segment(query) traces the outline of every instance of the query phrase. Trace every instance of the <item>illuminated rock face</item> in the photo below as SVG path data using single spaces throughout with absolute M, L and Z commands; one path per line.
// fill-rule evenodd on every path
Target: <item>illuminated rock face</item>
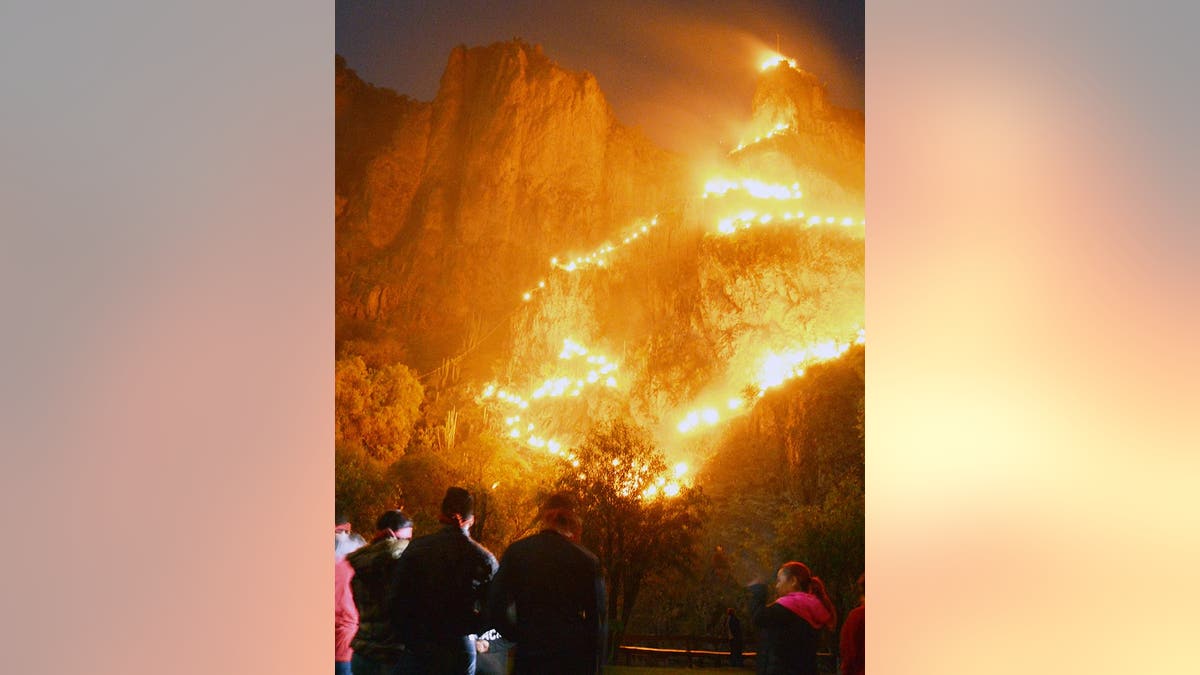
M 593 76 L 560 69 L 537 48 L 518 42 L 452 51 L 436 98 L 424 104 L 365 84 L 343 66 L 338 69 L 337 281 L 338 343 L 359 354 L 370 350 L 426 371 L 453 354 L 470 353 L 463 375 L 474 382 L 491 379 L 491 364 L 503 362 L 512 381 L 529 379 L 529 392 L 555 375 L 542 367 L 568 337 L 622 358 L 619 390 L 645 420 L 664 419 L 705 390 L 725 417 L 744 388 L 755 384 L 767 357 L 783 358 L 811 345 L 851 340 L 863 323 L 863 116 L 831 106 L 817 77 L 786 64 L 761 73 L 754 101 L 751 135 L 720 170 L 725 180 L 698 179 L 678 158 L 617 123 Z M 753 210 L 753 221 L 718 227 L 723 218 Z M 662 222 L 639 233 L 631 228 L 658 213 Z M 600 256 L 604 242 L 613 243 L 621 251 Z
M 824 85 L 812 73 L 789 66 L 786 62 L 764 72 L 759 79 L 753 99 L 753 127 L 764 135 L 782 127 L 787 129 L 735 154 L 742 167 L 770 178 L 779 171 L 780 164 L 788 165 L 787 182 L 798 181 L 804 190 L 807 203 L 820 206 L 823 212 L 862 219 L 864 200 L 864 120 L 861 112 L 842 109 L 829 103 Z
M 367 99 L 365 86 L 350 71 L 338 70 L 339 135 L 338 306 L 340 340 L 369 323 L 409 335 L 412 359 L 424 367 L 460 350 L 468 324 L 476 317 L 487 327 L 514 307 L 513 290 L 534 284 L 553 255 L 598 242 L 678 200 L 685 190 L 681 161 L 617 123 L 593 75 L 566 71 L 549 60 L 539 48 L 518 41 L 477 48 L 456 48 L 451 54 L 436 98 L 430 103 Z M 375 147 L 361 142 L 356 160 L 363 163 L 361 180 L 353 181 L 356 165 L 341 153 L 343 116 L 371 117 L 354 107 L 357 102 L 373 104 L 378 117 L 392 115 L 391 133 L 377 135 Z

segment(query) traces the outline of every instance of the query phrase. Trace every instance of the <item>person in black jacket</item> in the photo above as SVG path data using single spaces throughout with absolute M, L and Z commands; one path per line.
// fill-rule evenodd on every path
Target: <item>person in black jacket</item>
M 787 562 L 778 570 L 776 588 L 779 598 L 770 605 L 766 605 L 766 589 L 764 584 L 756 583 L 751 586 L 753 621 L 759 630 L 757 669 L 761 675 L 817 675 L 817 652 L 821 630 L 832 630 L 836 623 L 836 611 L 826 592 L 820 579 L 812 575 L 808 567 L 798 562 Z
M 598 559 L 577 543 L 582 529 L 572 496 L 566 492 L 553 495 L 544 503 L 540 514 L 541 532 L 513 543 L 507 550 L 489 593 L 488 609 L 494 626 L 506 637 L 515 642 L 515 675 L 594 675 L 599 673 L 603 656 L 606 606 L 604 583 Z
M 469 537 L 469 528 L 474 523 L 472 495 L 464 489 L 451 486 L 443 499 L 441 520 L 445 527 L 435 533 L 414 539 L 399 560 L 394 574 L 390 600 L 391 614 L 397 633 L 405 645 L 405 652 L 400 661 L 399 673 L 418 675 L 474 675 L 476 668 L 476 649 L 474 636 L 483 632 L 486 627 L 482 611 L 488 587 L 498 567 L 494 555 Z
M 743 656 L 744 642 L 744 637 L 740 620 L 737 615 L 734 608 L 727 608 L 725 624 L 728 637 L 730 641 L 730 665 L 733 667 L 741 667 L 744 662 Z

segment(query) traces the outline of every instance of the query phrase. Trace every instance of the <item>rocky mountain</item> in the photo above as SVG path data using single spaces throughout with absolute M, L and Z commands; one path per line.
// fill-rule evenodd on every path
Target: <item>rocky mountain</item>
M 550 364 L 565 338 L 584 341 L 620 359 L 629 406 L 644 424 L 657 425 L 706 392 L 736 393 L 749 384 L 769 351 L 782 352 L 825 341 L 851 339 L 863 322 L 863 115 L 832 106 L 819 79 L 787 62 L 760 73 L 750 125 L 757 137 L 731 153 L 717 170 L 726 180 L 802 186 L 803 199 L 767 200 L 738 188 L 708 200 L 684 158 L 666 152 L 615 119 L 593 75 L 561 69 L 536 46 L 516 41 L 452 51 L 435 100 L 423 103 L 365 83 L 339 59 L 337 70 L 337 322 L 339 354 L 359 354 L 375 365 L 401 361 L 426 373 L 454 355 L 476 383 L 497 376 L 517 380 L 551 377 Z M 612 254 L 607 267 L 572 274 L 549 265 L 551 257 L 585 255 L 608 242 L 620 243 L 634 223 L 657 215 L 659 224 L 636 243 Z M 754 209 L 755 231 L 719 234 L 715 222 Z M 838 223 L 783 222 L 784 209 L 838 217 Z M 535 302 L 522 302 L 522 293 L 544 282 Z
M 462 349 L 520 305 L 522 291 L 544 275 L 551 257 L 564 251 L 598 244 L 640 218 L 648 218 L 678 200 L 684 189 L 682 160 L 652 145 L 639 131 L 619 125 L 592 75 L 561 69 L 537 47 L 518 40 L 484 47 L 457 48 L 451 53 L 435 100 L 425 104 L 367 85 L 339 59 L 337 70 L 337 309 L 339 346 L 360 352 L 376 351 L 383 360 L 402 358 L 424 370 Z

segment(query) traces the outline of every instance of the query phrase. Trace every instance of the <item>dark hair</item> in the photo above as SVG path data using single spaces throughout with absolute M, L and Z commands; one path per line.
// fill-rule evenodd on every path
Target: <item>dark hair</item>
M 335 526 L 345 524 L 350 524 L 350 520 L 342 513 L 335 513 Z
M 818 577 L 814 576 L 806 565 L 800 562 L 790 561 L 782 565 L 779 571 L 786 576 L 796 580 L 801 591 L 813 594 L 819 599 L 829 612 L 831 617 L 829 628 L 835 626 L 837 621 L 835 608 L 827 593 L 823 583 Z
M 447 490 L 441 506 L 442 514 L 447 516 L 458 515 L 465 519 L 473 516 L 473 504 L 474 500 L 472 496 L 466 489 L 459 487 L 450 487 Z
M 550 495 L 543 504 L 540 513 L 542 528 L 568 532 L 577 540 L 582 534 L 582 522 L 576 511 L 576 498 L 570 491 L 561 491 Z
M 783 564 L 779 569 L 784 575 L 797 581 L 800 589 L 805 592 L 809 592 L 812 585 L 811 581 L 813 577 L 809 568 L 801 562 L 792 561 Z
M 567 490 L 563 490 L 552 494 L 543 502 L 542 509 L 543 512 L 554 509 L 575 510 L 577 506 L 577 501 L 573 493 Z
M 412 520 L 400 510 L 390 510 L 385 512 L 377 519 L 376 526 L 376 530 L 398 530 L 412 525 Z

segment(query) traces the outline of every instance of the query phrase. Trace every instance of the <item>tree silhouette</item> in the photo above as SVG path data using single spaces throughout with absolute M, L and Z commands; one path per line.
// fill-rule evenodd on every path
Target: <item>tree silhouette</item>
M 640 428 L 619 419 L 595 425 L 575 452 L 579 466 L 569 466 L 560 477 L 559 485 L 578 494 L 584 525 L 582 544 L 599 557 L 607 585 L 610 649 L 618 644 L 632 613 L 644 580 L 651 573 L 668 569 L 686 569 L 695 559 L 697 541 L 707 501 L 698 489 L 683 486 L 675 497 L 644 495 L 668 471 L 663 455 Z

